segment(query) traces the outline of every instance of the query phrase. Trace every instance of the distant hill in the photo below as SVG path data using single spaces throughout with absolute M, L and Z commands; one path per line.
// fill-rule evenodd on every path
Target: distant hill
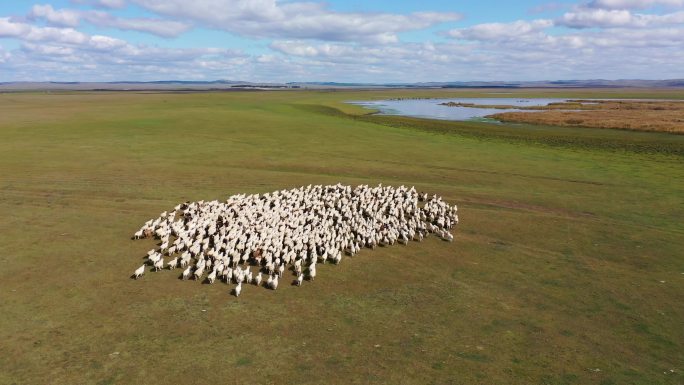
M 168 80 L 166 81 L 148 81 L 150 82 L 136 81 L 98 82 L 0 82 L 0 91 L 112 91 L 198 91 L 207 90 L 256 89 L 278 89 L 297 88 L 297 87 L 284 84 L 268 83 L 257 83 L 237 81 L 222 80 L 208 81 L 194 81 Z
M 605 88 L 661 88 L 684 87 L 684 79 L 654 80 L 641 80 L 637 79 L 623 80 L 612 80 L 597 79 L 593 80 L 565 80 L 543 81 L 475 81 L 453 82 L 430 82 L 408 83 L 370 83 L 366 84 L 360 83 L 311 82 L 301 83 L 287 83 L 292 85 L 327 87 L 379 87 L 386 88 L 390 87 L 397 88 Z
M 318 89 L 377 88 L 684 88 L 684 79 L 652 80 L 627 79 L 621 80 L 612 80 L 597 79 L 589 80 L 520 81 L 473 81 L 402 83 L 359 83 L 323 82 L 256 83 L 252 82 L 225 80 L 202 81 L 167 80 L 157 81 L 80 82 L 0 82 L 0 91 L 68 91 L 73 90 L 96 91 L 212 91 L 268 89 L 291 89 L 295 88 Z

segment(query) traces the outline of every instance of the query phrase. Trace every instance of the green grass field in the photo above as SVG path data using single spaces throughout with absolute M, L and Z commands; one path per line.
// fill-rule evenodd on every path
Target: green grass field
M 372 384 L 683 384 L 684 373 L 684 136 L 606 130 L 443 122 L 373 116 L 342 101 L 392 97 L 479 95 L 487 91 L 387 91 L 341 92 L 128 93 L 0 94 L 0 308 L 0 384 Z M 283 285 L 277 292 L 245 286 L 239 300 L 229 294 L 230 287 L 220 282 L 212 286 L 178 280 L 179 271 L 147 272 L 143 280 L 128 279 L 154 240 L 130 241 L 130 237 L 144 222 L 184 200 L 223 199 L 232 194 L 338 182 L 349 184 L 402 184 L 437 193 L 459 208 L 460 223 L 453 244 L 436 240 L 364 251 L 336 266 L 321 266 L 318 279 L 299 288 Z M 519 96 L 684 98 L 683 92 L 651 90 L 516 90 Z

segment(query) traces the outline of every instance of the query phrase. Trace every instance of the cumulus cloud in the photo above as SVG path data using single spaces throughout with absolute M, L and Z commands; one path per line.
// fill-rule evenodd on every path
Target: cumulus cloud
M 94 3 L 102 7 L 109 8 L 121 8 L 125 6 L 126 2 L 125 0 L 98 0 Z
M 662 77 L 662 72 L 651 72 L 656 68 L 667 73 L 682 73 L 674 63 L 684 58 L 681 39 L 681 31 L 670 31 L 631 33 L 625 32 L 623 40 L 602 34 L 577 34 L 557 37 L 545 35 L 542 39 L 494 41 L 479 41 L 475 44 L 443 43 L 399 43 L 376 47 L 345 43 L 313 43 L 309 41 L 276 41 L 270 46 L 282 55 L 278 60 L 272 60 L 272 67 L 277 66 L 293 80 L 330 79 L 330 73 L 334 74 L 333 80 L 365 81 L 374 82 L 381 76 L 386 81 L 405 82 L 447 80 L 513 80 L 612 77 L 617 67 L 625 77 Z M 649 46 L 649 40 L 659 38 L 663 47 Z M 635 60 L 625 60 L 625 55 L 632 55 Z M 664 47 L 674 53 L 666 56 Z
M 651 8 L 655 6 L 663 6 L 676 8 L 677 7 L 684 7 L 684 0 L 593 0 L 587 5 L 590 7 L 604 9 L 644 9 Z
M 29 19 L 43 19 L 51 24 L 61 26 L 74 27 L 78 26 L 80 20 L 80 16 L 79 12 L 72 10 L 56 10 L 49 4 L 47 5 L 34 5 L 29 14 Z
M 71 0 L 72 3 L 79 4 L 84 4 L 94 6 L 99 8 L 114 9 L 118 9 L 122 8 L 126 6 L 126 0 Z
M 447 35 L 457 39 L 485 41 L 490 40 L 501 40 L 518 39 L 524 36 L 537 33 L 553 26 L 553 21 L 544 19 L 530 21 L 525 21 L 521 20 L 509 23 L 488 23 L 480 24 L 467 28 L 459 29 L 455 29 L 447 32 Z
M 71 0 L 84 6 L 74 9 L 57 9 L 47 5 L 34 6 L 27 18 L 0 17 L 0 37 L 15 39 L 20 42 L 19 48 L 0 51 L 0 80 L 82 80 L 233 79 L 259 81 L 303 81 L 320 80 L 362 82 L 404 82 L 460 80 L 512 80 L 590 78 L 684 78 L 684 12 L 673 8 L 681 6 L 680 1 L 583 0 L 572 6 L 545 10 L 545 19 L 485 23 L 444 31 L 436 41 L 406 42 L 399 38 L 401 32 L 429 27 L 459 19 L 459 14 L 422 12 L 410 14 L 337 12 L 322 2 L 259 0 L 141 0 L 115 1 Z M 227 31 L 247 38 L 272 38 L 265 49 L 256 54 L 202 46 L 198 41 L 198 48 L 164 48 L 166 40 L 157 40 L 158 45 L 141 45 L 108 36 L 87 34 L 77 29 L 86 24 L 107 28 L 142 31 L 164 37 L 178 36 L 189 28 L 207 28 Z M 144 8 L 154 15 L 148 18 L 123 18 L 109 8 L 127 5 Z
M 114 28 L 122 30 L 129 30 L 148 33 L 162 37 L 176 37 L 190 29 L 192 27 L 187 23 L 177 21 L 154 18 L 122 18 L 114 16 L 108 12 L 92 10 L 85 11 L 68 9 L 62 9 L 56 10 L 50 5 L 34 5 L 28 17 L 31 20 L 41 19 L 52 25 L 67 27 L 77 27 L 83 20 L 99 27 L 110 28 Z
M 50 33 L 59 28 L 42 28 L 0 19 L 0 36 L 14 36 L 22 41 L 21 48 L 12 52 L 11 59 L 0 50 L 0 77 L 11 73 L 11 79 L 0 80 L 62 80 L 95 81 L 118 80 L 142 80 L 175 78 L 190 79 L 213 79 L 230 77 L 232 71 L 237 71 L 243 66 L 249 66 L 249 56 L 239 51 L 216 48 L 163 48 L 151 46 L 131 44 L 125 41 L 107 36 L 82 34 L 79 39 L 65 39 L 58 34 Z M 32 34 L 22 34 L 31 29 L 35 29 Z
M 0 37 L 18 38 L 22 40 L 31 41 L 49 41 L 67 44 L 84 44 L 89 40 L 89 36 L 71 28 L 38 27 L 27 23 L 13 21 L 9 18 L 0 18 Z
M 183 0 L 131 0 L 136 4 L 158 14 L 193 21 L 198 24 L 247 36 L 305 39 L 315 39 L 333 41 L 365 41 L 379 43 L 397 42 L 397 33 L 405 31 L 423 29 L 437 24 L 461 19 L 461 15 L 457 13 L 420 12 L 407 15 L 383 13 L 347 13 L 331 11 L 324 3 L 304 2 L 279 2 L 275 0 L 197 0 L 190 2 Z
M 97 11 L 84 12 L 82 18 L 95 26 L 114 28 L 122 30 L 130 30 L 148 33 L 162 37 L 176 37 L 189 30 L 192 27 L 187 23 L 177 21 L 151 18 L 121 18 L 113 16 L 109 13 Z
M 624 9 L 601 9 L 581 8 L 573 12 L 569 12 L 563 15 L 557 22 L 557 24 L 573 28 L 607 28 L 624 27 L 643 28 L 651 26 L 661 26 L 671 24 L 679 24 L 684 23 L 684 11 L 676 12 L 662 15 L 648 14 L 635 14 L 628 10 Z

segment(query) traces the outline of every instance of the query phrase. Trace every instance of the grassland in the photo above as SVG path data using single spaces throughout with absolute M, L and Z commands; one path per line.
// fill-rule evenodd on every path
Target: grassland
M 490 91 L 389 91 L 369 92 L 270 92 L 163 94 L 126 93 L 0 94 L 0 247 L 0 384 L 282 383 L 287 384 L 681 384 L 684 380 L 684 228 L 684 137 L 680 135 L 542 126 L 439 122 L 374 115 L 342 101 L 394 97 L 486 96 Z M 128 278 L 154 241 L 130 241 L 129 236 L 146 220 L 184 200 L 219 199 L 238 192 L 264 192 L 308 183 L 399 183 L 434 192 L 459 205 L 461 222 L 453 244 L 435 240 L 367 251 L 336 266 L 322 266 L 317 280 L 300 288 L 285 286 L 275 292 L 246 287 L 239 299 L 229 296 L 229 287 L 178 281 L 176 272 L 149 273 L 139 282 Z M 684 98 L 682 93 L 653 90 L 529 91 L 515 95 L 581 98 Z

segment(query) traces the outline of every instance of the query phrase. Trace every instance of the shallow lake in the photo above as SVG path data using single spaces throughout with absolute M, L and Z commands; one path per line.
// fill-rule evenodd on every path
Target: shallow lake
M 347 103 L 358 105 L 372 109 L 378 110 L 380 115 L 395 115 L 444 120 L 482 120 L 485 116 L 498 113 L 520 111 L 519 109 L 497 109 L 487 108 L 453 107 L 440 105 L 447 102 L 464 103 L 470 103 L 480 105 L 540 106 L 544 106 L 550 103 L 563 102 L 568 99 L 534 98 L 449 98 L 445 99 L 409 99 L 366 101 L 351 101 Z

